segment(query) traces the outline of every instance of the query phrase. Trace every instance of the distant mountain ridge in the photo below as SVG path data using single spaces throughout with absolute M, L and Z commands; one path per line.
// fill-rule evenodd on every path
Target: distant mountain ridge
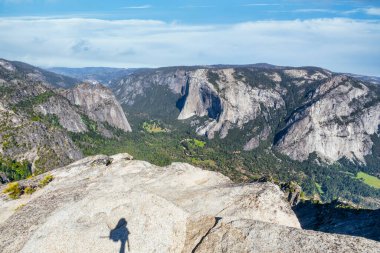
M 84 67 L 80 68 L 60 67 L 52 67 L 50 68 L 46 68 L 46 70 L 61 75 L 74 78 L 83 81 L 91 81 L 101 83 L 105 85 L 112 85 L 111 82 L 120 78 L 124 77 L 137 71 L 153 69 L 156 68 L 123 68 L 101 67 Z M 200 66 L 177 66 L 175 67 L 191 68 L 193 67 L 198 68 L 202 67 L 207 68 L 227 68 L 250 67 L 266 69 L 279 69 L 290 68 L 292 67 L 280 66 L 274 65 L 266 63 L 257 63 L 255 64 L 245 64 L 241 65 L 235 64 L 220 64 Z M 350 76 L 366 82 L 369 82 L 373 84 L 380 84 L 380 77 L 376 76 L 369 76 L 357 74 L 347 73 L 341 73 L 344 75 Z M 308 68 L 306 65 L 300 68 Z
M 151 69 L 136 69 L 118 78 L 110 73 L 107 78 L 109 87 L 115 95 L 98 84 L 83 84 L 70 89 L 54 88 L 52 92 L 62 97 L 53 96 L 41 97 L 34 87 L 30 92 L 33 98 L 33 113 L 42 114 L 50 123 L 59 122 L 58 127 L 68 132 L 73 144 L 82 155 L 109 154 L 128 152 L 141 159 L 147 160 L 158 165 L 167 165 L 174 161 L 184 161 L 212 170 L 216 169 L 233 179 L 242 182 L 271 178 L 276 182 L 294 181 L 303 186 L 305 197 L 329 202 L 337 197 L 371 208 L 380 208 L 380 191 L 377 183 L 380 177 L 378 165 L 380 161 L 379 104 L 379 86 L 350 76 L 315 67 L 284 67 L 265 64 L 229 65 L 170 67 Z M 54 85 L 32 86 L 43 90 Z M 12 93 L 9 98 L 15 99 L 23 93 Z M 108 70 L 104 73 L 98 68 L 99 76 L 107 76 Z M 10 68 L 5 61 L 3 69 Z M 6 146 L 14 142 L 5 140 Z M 373 181 L 362 179 L 363 175 Z M 34 74 L 25 79 L 30 81 Z
M 108 86 L 113 79 L 117 79 L 132 73 L 135 69 L 116 68 L 100 67 L 93 67 L 75 68 L 57 67 L 52 68 L 47 68 L 47 70 L 58 74 L 63 75 L 74 78 L 79 80 L 88 82 L 93 83 L 100 83 L 104 85 Z
M 80 82 L 80 80 L 72 77 L 60 75 L 28 64 L 23 62 L 15 61 L 10 61 L 0 58 L 0 66 L 2 71 L 7 70 L 9 75 L 11 72 L 17 75 L 22 74 L 28 76 L 31 80 L 43 82 L 46 85 L 50 85 L 56 87 L 69 88 Z
M 346 75 L 350 76 L 363 81 L 366 82 L 372 83 L 373 84 L 380 85 L 380 77 L 374 76 L 366 76 L 362 75 L 354 74 L 347 73 Z
M 119 76 L 108 70 L 97 69 L 99 79 L 87 82 L 53 73 L 23 63 L 0 60 L 0 220 L 2 249 L 6 252 L 25 251 L 29 252 L 76 251 L 81 244 L 84 250 L 103 251 L 117 248 L 113 242 L 94 244 L 93 240 L 103 228 L 106 234 L 121 221 L 132 230 L 131 247 L 148 252 L 159 247 L 163 252 L 174 249 L 185 252 L 209 252 L 216 249 L 238 252 L 248 249 L 263 251 L 298 251 L 376 252 L 379 242 L 380 180 L 380 86 L 373 82 L 315 67 L 281 67 L 264 64 L 240 66 L 225 65 L 137 69 Z M 124 150 L 154 163 L 136 160 Z M 87 237 L 75 239 L 78 233 L 84 231 Z M 156 241 L 146 244 L 147 233 Z M 103 80 L 108 82 L 109 88 L 102 85 Z M 62 243 L 62 236 L 69 239 Z

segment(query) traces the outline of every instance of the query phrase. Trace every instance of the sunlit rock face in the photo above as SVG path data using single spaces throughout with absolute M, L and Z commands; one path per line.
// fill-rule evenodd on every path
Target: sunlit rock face
M 364 162 L 364 156 L 371 154 L 373 144 L 371 140 L 371 135 L 376 134 L 378 130 L 380 122 L 380 105 L 377 94 L 373 94 L 364 84 L 358 83 L 344 76 L 336 76 L 320 86 L 307 104 L 300 110 L 294 113 L 287 123 L 279 140 L 276 144 L 276 148 L 281 152 L 288 155 L 292 158 L 298 160 L 306 160 L 311 153 L 317 153 L 320 157 L 324 158 L 328 161 L 333 162 L 345 157 L 349 159 Z
M 0 245 L 3 253 L 14 252 L 117 252 L 121 250 L 127 252 L 307 252 L 376 252 L 379 243 L 365 239 L 334 235 L 302 230 L 296 217 L 278 186 L 268 183 L 259 183 L 234 185 L 228 178 L 218 173 L 207 171 L 182 163 L 175 163 L 166 167 L 158 167 L 143 161 L 134 161 L 129 154 L 119 154 L 111 157 L 101 156 L 89 157 L 62 168 L 50 172 L 54 179 L 50 184 L 30 195 L 17 200 L 10 200 L 3 195 L 0 200 Z
M 224 67 L 220 66 L 176 67 L 136 72 L 118 81 L 112 88 L 120 101 L 130 109 L 140 96 L 148 101 L 155 100 L 154 87 L 160 87 L 179 99 L 168 105 L 178 109 L 177 120 L 185 122 L 190 119 L 197 134 L 206 136 L 210 139 L 218 137 L 225 138 L 234 130 L 239 130 L 241 134 L 235 134 L 243 150 L 248 151 L 255 149 L 265 142 L 266 148 L 274 150 L 300 161 L 306 160 L 314 153 L 329 164 L 344 158 L 364 164 L 366 155 L 371 155 L 373 147 L 372 136 L 379 134 L 380 114 L 380 92 L 378 87 L 370 83 L 345 75 L 338 74 L 319 68 L 299 68 L 249 65 Z
M 237 127 L 240 128 L 245 124 L 253 120 L 263 112 L 264 108 L 267 109 L 271 108 L 278 109 L 284 106 L 285 104 L 279 93 L 273 89 L 269 89 L 253 87 L 246 83 L 243 77 L 241 80 L 236 78 L 234 69 L 226 69 L 215 71 L 214 75 L 218 75 L 218 80 L 213 84 L 208 81 L 208 70 L 201 69 L 189 74 L 188 88 L 189 92 L 186 94 L 186 101 L 182 109 L 178 119 L 186 119 L 195 115 L 200 116 L 208 116 L 211 120 L 197 129 L 197 134 L 204 135 L 214 139 L 215 133 L 220 133 L 220 138 L 227 137 L 229 129 Z
M 132 130 L 124 113 L 119 103 L 116 99 L 111 90 L 99 84 L 93 85 L 84 83 L 61 93 L 71 102 L 84 108 L 88 116 L 95 121 L 106 122 L 113 126 L 128 132 Z
M 27 160 L 31 165 L 32 171 L 45 171 L 64 166 L 83 157 L 81 150 L 76 146 L 71 137 L 70 133 L 83 133 L 93 131 L 106 137 L 114 137 L 107 125 L 129 132 L 131 128 L 119 103 L 110 90 L 100 85 L 83 84 L 76 86 L 74 85 L 78 80 L 49 72 L 21 62 L 13 62 L 0 59 L 0 156 L 8 159 L 20 161 Z M 95 129 L 88 129 L 90 124 L 95 125 Z M 90 119 L 95 122 L 89 123 Z

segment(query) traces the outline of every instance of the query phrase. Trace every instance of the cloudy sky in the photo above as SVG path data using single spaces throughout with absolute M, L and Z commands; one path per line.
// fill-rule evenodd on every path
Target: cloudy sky
M 309 0 L 194 0 L 114 1 L 94 0 L 90 1 L 78 0 L 0 0 L 0 58 L 23 61 L 43 67 L 62 66 L 73 67 L 96 66 L 133 67 L 152 67 L 182 65 L 269 63 L 277 65 L 300 66 L 319 66 L 335 71 L 380 76 L 380 0 L 342 0 L 338 1 L 326 0 L 313 1 Z

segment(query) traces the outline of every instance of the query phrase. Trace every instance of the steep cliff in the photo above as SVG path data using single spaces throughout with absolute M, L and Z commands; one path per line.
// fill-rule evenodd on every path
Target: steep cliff
M 300 229 L 300 225 L 295 215 L 278 187 L 270 183 L 259 183 L 236 185 L 219 173 L 206 171 L 186 164 L 176 163 L 166 167 L 158 167 L 142 161 L 135 161 L 127 154 L 119 154 L 111 157 L 101 156 L 88 157 L 63 168 L 52 171 L 53 181 L 44 187 L 40 187 L 31 195 L 26 195 L 16 200 L 9 200 L 4 194 L 0 200 L 0 245 L 1 252 L 114 252 L 118 251 L 159 252 L 377 252 L 380 246 L 377 242 L 358 237 L 328 234 Z
M 26 159 L 31 165 L 31 171 L 42 171 L 64 165 L 83 157 L 82 153 L 76 146 L 68 136 L 65 129 L 60 126 L 66 126 L 70 130 L 74 130 L 71 125 L 79 127 L 79 130 L 86 129 L 79 121 L 73 123 L 72 119 L 77 120 L 74 114 L 67 114 L 78 110 L 69 105 L 67 100 L 60 96 L 54 93 L 52 84 L 47 84 L 30 75 L 30 70 L 33 73 L 38 70 L 33 69 L 29 64 L 25 70 L 23 65 L 19 63 L 15 65 L 2 59 L 2 64 L 0 67 L 0 95 L 1 99 L 0 114 L 1 127 L 0 132 L 0 150 L 2 158 L 21 161 Z M 53 115 L 64 115 L 65 118 L 59 120 Z M 62 108 L 69 109 L 66 113 Z M 47 105 L 54 105 L 54 108 Z M 58 124 L 62 121 L 62 125 Z
M 87 132 L 88 130 L 87 125 L 83 122 L 81 114 L 83 112 L 72 106 L 72 105 L 69 101 L 58 96 L 53 96 L 44 103 L 36 105 L 34 109 L 35 112 L 40 113 L 44 115 L 54 115 L 58 117 L 59 123 L 62 127 L 71 132 L 80 133 Z
M 131 128 L 128 122 L 123 110 L 113 94 L 110 90 L 99 84 L 94 85 L 86 84 L 87 83 L 76 86 L 71 89 L 63 91 L 61 94 L 67 98 L 72 104 L 77 105 L 84 109 L 86 114 L 93 120 L 99 122 L 106 122 L 112 126 L 123 130 L 127 132 L 131 131 Z
M 283 67 L 259 64 L 242 66 L 208 66 L 178 67 L 138 70 L 114 83 L 111 87 L 124 108 L 128 113 L 128 118 L 133 127 L 140 128 L 144 123 L 153 120 L 160 122 L 173 132 L 150 138 L 143 135 L 138 136 L 146 143 L 155 143 L 151 149 L 164 150 L 166 160 L 182 160 L 212 169 L 219 168 L 227 175 L 238 180 L 253 180 L 268 175 L 282 181 L 294 180 L 302 185 L 307 195 L 329 201 L 339 196 L 370 208 L 378 208 L 380 192 L 377 188 L 377 184 L 358 179 L 360 171 L 379 178 L 380 147 L 379 116 L 380 89 L 378 85 L 348 75 L 336 73 L 316 67 Z M 191 138 L 205 141 L 203 147 L 185 147 L 184 154 L 175 146 Z M 162 143 L 169 143 L 175 147 L 157 144 L 152 138 L 162 139 Z
M 204 135 L 211 139 L 215 137 L 226 138 L 231 129 L 241 129 L 240 142 L 246 142 L 241 148 L 247 151 L 258 148 L 262 141 L 268 141 L 280 152 L 296 160 L 305 161 L 314 153 L 327 162 L 331 163 L 344 158 L 365 163 L 365 157 L 371 154 L 373 146 L 372 137 L 377 134 L 380 121 L 380 92 L 378 87 L 345 75 L 339 75 L 319 68 L 304 68 L 243 66 L 227 68 L 221 67 L 183 67 L 138 71 L 119 81 L 113 88 L 118 98 L 126 108 L 132 108 L 140 96 L 155 103 L 155 94 L 151 90 L 157 87 L 168 88 L 164 98 L 172 101 L 170 106 L 178 108 L 177 116 L 178 120 L 194 119 L 196 118 L 204 120 L 191 120 L 199 135 Z M 149 104 L 146 104 L 147 111 L 149 115 Z M 154 112 L 150 117 L 155 117 Z M 168 92 L 173 94 L 169 97 Z
M 79 159 L 83 157 L 82 153 L 67 135 L 65 131 L 49 123 L 48 120 L 36 117 L 32 118 L 13 111 L 0 106 L 0 152 L 2 157 L 20 161 L 25 160 L 31 162 L 31 171 L 44 171 L 49 169 L 58 167 Z
M 177 119 L 186 119 L 195 116 L 207 116 L 211 119 L 204 125 L 198 127 L 197 132 L 201 135 L 206 135 L 210 138 L 214 138 L 215 131 L 219 133 L 221 138 L 226 137 L 230 128 L 241 128 L 250 121 L 255 120 L 258 115 L 266 113 L 271 109 L 277 110 L 286 105 L 277 90 L 269 88 L 259 88 L 248 85 L 243 78 L 239 79 L 235 77 L 236 73 L 234 69 L 225 69 L 214 71 L 205 69 L 201 69 L 189 74 L 188 89 L 188 94 L 185 94 L 185 102 Z M 208 77 L 210 74 L 218 76 L 218 80 L 214 84 L 210 83 Z
M 40 172 L 62 166 L 83 157 L 82 151 L 76 146 L 70 136 L 71 133 L 84 133 L 91 132 L 113 137 L 112 131 L 107 128 L 106 124 L 124 131 L 131 131 L 130 127 L 123 111 L 110 90 L 98 85 L 94 87 L 84 84 L 66 90 L 59 87 L 72 86 L 72 79 L 45 71 L 23 63 L 0 60 L 0 123 L 0 165 L 9 160 L 26 161 L 30 162 L 30 172 L 23 173 Z M 60 83 L 66 81 L 70 83 L 64 84 Z
M 314 94 L 292 114 L 285 127 L 280 133 L 280 137 L 276 145 L 281 152 L 297 160 L 306 160 L 312 152 L 316 152 L 318 156 L 330 162 L 334 162 L 339 160 L 344 157 L 352 160 L 356 160 L 365 163 L 365 156 L 371 154 L 373 144 L 371 140 L 371 135 L 377 134 L 380 123 L 380 96 L 362 83 L 344 76 L 335 76 L 318 87 Z

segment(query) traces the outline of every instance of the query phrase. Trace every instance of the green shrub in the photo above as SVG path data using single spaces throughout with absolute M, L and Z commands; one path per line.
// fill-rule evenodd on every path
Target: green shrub
M 44 187 L 50 183 L 53 179 L 53 176 L 49 174 L 47 175 L 42 179 L 39 182 L 39 187 L 43 188 Z
M 39 115 L 35 114 L 34 113 L 31 117 L 31 121 L 36 122 L 37 122 L 41 121 L 41 117 Z
M 36 191 L 36 189 L 32 187 L 29 186 L 24 189 L 24 193 L 30 195 Z
M 18 182 L 12 182 L 14 183 L 9 183 L 5 189 L 4 188 L 3 193 L 7 193 L 10 198 L 15 199 L 19 198 L 22 193 L 22 190 Z
M 203 148 L 205 146 L 206 142 L 195 139 L 192 139 L 193 144 L 198 147 Z
M 144 122 L 142 126 L 143 130 L 149 133 L 160 133 L 167 132 L 168 130 L 161 126 L 158 122 L 152 121 L 148 122 Z

